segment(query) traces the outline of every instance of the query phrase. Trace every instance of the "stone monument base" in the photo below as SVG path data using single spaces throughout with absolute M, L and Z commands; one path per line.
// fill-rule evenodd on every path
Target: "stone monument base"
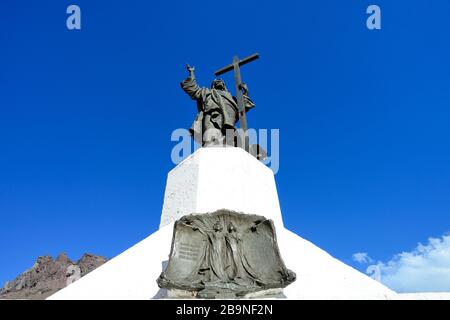
M 167 266 L 173 233 L 173 222 L 187 214 L 212 212 L 224 208 L 231 210 L 261 215 L 273 221 L 276 229 L 279 250 L 284 262 L 297 276 L 297 280 L 283 289 L 286 299 L 394 299 L 397 294 L 378 282 L 339 261 L 313 244 L 285 228 L 281 216 L 274 176 L 271 170 L 244 150 L 237 148 L 201 148 L 171 171 L 168 176 L 164 200 L 160 229 L 145 239 L 72 284 L 52 295 L 49 299 L 145 299 L 168 298 L 169 294 L 166 289 L 159 288 L 155 280 Z M 308 213 L 291 212 L 291 215 Z
M 271 169 L 244 150 L 236 147 L 210 147 L 199 149 L 184 160 L 168 173 L 160 224 L 160 228 L 179 219 L 183 216 L 195 213 L 199 214 L 224 209 L 253 214 L 261 215 L 273 221 L 277 229 L 283 226 L 282 218 L 274 175 Z

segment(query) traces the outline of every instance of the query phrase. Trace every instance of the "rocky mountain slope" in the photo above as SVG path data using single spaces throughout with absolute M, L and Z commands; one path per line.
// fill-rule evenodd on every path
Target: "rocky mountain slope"
M 14 280 L 6 283 L 0 291 L 0 299 L 32 299 L 37 300 L 44 299 L 90 272 L 105 263 L 107 259 L 103 257 L 90 254 L 84 254 L 77 262 L 73 262 L 68 258 L 66 254 L 62 253 L 54 260 L 51 256 L 40 256 L 32 267 L 21 274 Z

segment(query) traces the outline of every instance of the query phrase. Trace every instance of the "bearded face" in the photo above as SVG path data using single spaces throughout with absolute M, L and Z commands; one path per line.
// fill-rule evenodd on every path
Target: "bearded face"
M 218 90 L 227 91 L 227 89 L 225 85 L 225 82 L 221 79 L 216 79 L 212 81 L 211 88 Z

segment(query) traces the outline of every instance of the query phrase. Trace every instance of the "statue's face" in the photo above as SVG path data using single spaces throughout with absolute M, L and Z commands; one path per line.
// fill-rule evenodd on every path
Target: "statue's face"
M 229 233 L 236 232 L 236 227 L 230 222 L 228 226 L 228 231 Z
M 222 225 L 221 227 L 220 223 L 215 223 L 213 226 L 213 230 L 216 232 L 218 232 L 222 231 Z
M 221 79 L 215 79 L 212 83 L 211 87 L 214 89 L 219 90 L 226 91 L 227 89 L 223 80 Z

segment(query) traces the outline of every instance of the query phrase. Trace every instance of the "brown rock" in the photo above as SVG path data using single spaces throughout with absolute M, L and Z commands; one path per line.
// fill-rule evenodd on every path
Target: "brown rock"
M 77 263 L 73 263 L 65 253 L 61 253 L 55 260 L 49 256 L 42 256 L 38 257 L 36 262 L 32 267 L 21 274 L 15 279 L 6 283 L 0 291 L 0 299 L 30 299 L 37 300 L 44 299 L 71 283 L 105 263 L 107 259 L 103 257 L 90 254 L 85 254 L 79 259 Z

